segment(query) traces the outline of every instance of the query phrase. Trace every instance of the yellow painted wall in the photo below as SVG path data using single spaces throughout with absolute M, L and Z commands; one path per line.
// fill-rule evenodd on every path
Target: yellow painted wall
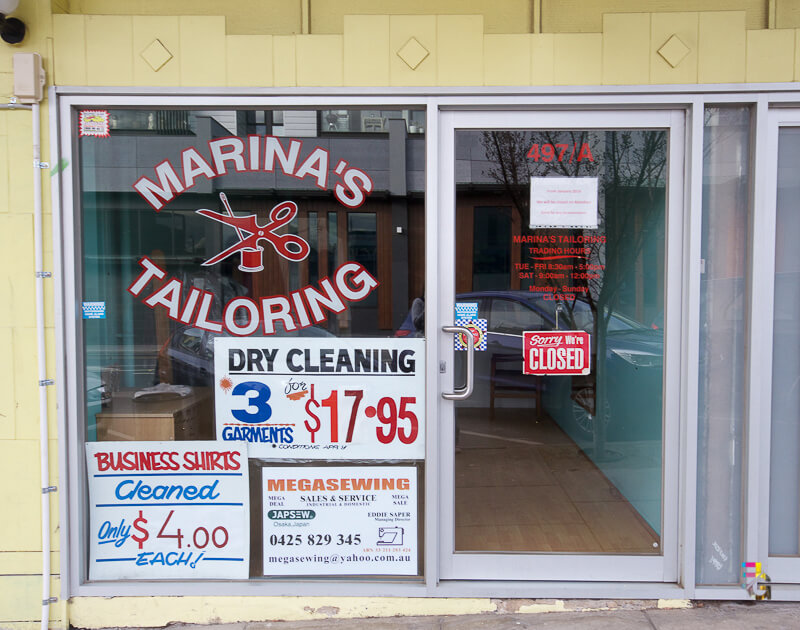
M 0 110 L 0 264 L 3 270 L 0 292 L 0 346 L 3 350 L 0 360 L 0 503 L 4 516 L 0 521 L 0 627 L 29 627 L 41 615 L 41 504 L 38 383 L 35 323 L 33 225 L 32 112 L 23 110 Z M 13 92 L 12 56 L 16 52 L 41 52 L 48 65 L 52 63 L 51 6 L 48 0 L 31 0 L 21 3 L 13 15 L 23 20 L 30 29 L 22 44 L 12 47 L 0 42 L 0 102 L 7 103 Z M 52 546 L 51 561 L 51 591 L 58 594 L 60 587 L 58 576 L 60 562 L 57 513 L 59 497 L 54 494 L 50 496 Z M 52 285 L 46 288 L 47 363 L 51 376 L 55 369 L 55 346 Z M 52 269 L 51 206 L 45 203 L 45 269 Z M 55 398 L 51 395 L 49 401 L 50 452 L 57 453 Z M 51 623 L 56 627 L 64 626 L 65 605 L 57 604 L 51 608 Z M 41 116 L 43 127 L 42 150 L 49 152 L 47 110 Z M 50 468 L 51 484 L 57 484 L 57 457 L 52 457 Z M 49 176 L 46 172 L 43 193 L 49 201 Z
M 746 29 L 760 29 L 768 27 L 768 14 L 769 0 L 541 0 L 542 6 L 542 32 L 598 32 L 602 30 L 603 16 L 612 13 L 655 13 L 719 11 L 741 11 L 745 13 Z M 787 4 L 795 3 L 795 0 L 775 0 Z
M 775 20 L 776 19 L 775 27 L 780 29 L 795 28 L 800 28 L 800 3 L 795 0 L 776 0 Z
M 22 46 L 0 45 L 0 96 L 5 103 L 12 94 L 12 53 L 37 51 L 43 56 L 49 84 L 113 86 L 478 86 L 601 85 L 792 81 L 800 79 L 800 17 L 796 1 L 776 0 L 772 17 L 777 29 L 764 29 L 769 20 L 766 0 L 663 0 L 647 3 L 648 13 L 636 0 L 435 0 L 230 0 L 227 4 L 205 0 L 25 0 L 15 14 L 28 24 L 29 34 Z M 31 155 L 31 112 L 0 110 L 0 251 L 3 273 L 0 289 L 0 495 L 0 505 L 13 517 L 0 520 L 0 627 L 34 628 L 40 609 L 41 566 L 37 378 L 34 349 L 33 235 Z M 77 625 L 118 625 L 128 618 L 132 625 L 160 625 L 168 621 L 251 620 L 262 618 L 314 618 L 334 604 L 343 616 L 491 611 L 489 600 L 362 599 L 276 598 L 162 598 L 152 601 L 80 598 L 71 603 L 71 619 Z M 49 376 L 55 374 L 53 292 L 48 281 L 46 310 Z M 46 270 L 52 268 L 50 177 L 44 172 Z M 58 595 L 58 496 L 52 496 L 53 588 Z M 50 395 L 51 483 L 58 485 L 55 400 Z M 171 54 L 170 60 L 155 71 L 141 54 L 157 40 Z M 429 53 L 414 69 L 398 54 L 412 38 Z M 52 608 L 52 627 L 65 627 L 67 608 L 62 602 Z M 43 155 L 49 157 L 47 101 L 42 103 Z M 543 33 L 531 33 L 541 11 Z M 662 55 L 671 41 L 671 54 Z
M 342 18 L 341 34 L 330 34 L 228 35 L 228 19 L 221 16 L 174 16 L 53 14 L 54 82 L 64 85 L 288 86 L 292 86 L 581 85 L 623 85 L 677 83 L 779 82 L 795 80 L 795 29 L 748 30 L 748 11 L 707 11 L 652 13 L 605 13 L 599 32 L 539 34 L 511 32 L 491 33 L 482 15 L 347 15 Z M 147 65 L 140 54 L 156 39 L 164 45 L 173 58 L 157 71 Z M 402 59 L 401 49 L 412 37 L 429 53 L 414 69 Z M 686 50 L 684 58 L 668 61 L 659 52 L 673 36 Z
M 224 17 L 227 24 L 226 33 L 231 34 L 298 34 L 303 32 L 301 26 L 301 0 L 226 0 L 222 2 L 214 0 L 70 0 L 68 9 L 63 9 L 57 12 L 78 14 L 105 15 L 171 16 L 186 15 L 207 16 L 211 15 Z

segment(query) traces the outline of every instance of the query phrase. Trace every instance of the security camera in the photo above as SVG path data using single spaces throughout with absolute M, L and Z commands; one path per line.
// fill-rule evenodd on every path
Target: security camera
M 20 19 L 6 16 L 16 10 L 20 0 L 0 0 L 0 38 L 7 43 L 12 44 L 20 43 L 24 38 L 26 30 L 25 24 Z

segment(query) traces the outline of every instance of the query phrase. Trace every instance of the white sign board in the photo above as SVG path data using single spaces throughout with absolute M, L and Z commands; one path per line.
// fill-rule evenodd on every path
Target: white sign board
M 280 467 L 264 468 L 262 472 L 263 494 L 263 575 L 416 575 L 418 570 L 417 509 L 417 470 L 413 467 L 382 466 L 378 467 Z
M 197 441 L 193 442 L 95 442 L 86 444 L 90 508 L 90 580 L 125 579 L 247 579 L 249 574 L 249 485 L 247 453 L 244 445 Z
M 530 228 L 581 228 L 596 229 L 598 225 L 598 178 L 594 177 L 571 178 L 559 177 L 531 177 L 530 196 Z
M 337 338 L 218 338 L 215 342 L 215 398 L 217 439 L 228 443 L 247 442 L 249 456 L 259 458 L 360 459 L 423 459 L 425 447 L 425 380 L 423 339 Z

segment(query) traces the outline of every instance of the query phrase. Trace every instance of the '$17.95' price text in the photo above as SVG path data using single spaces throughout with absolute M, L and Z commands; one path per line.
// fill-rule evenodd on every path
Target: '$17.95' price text
M 326 424 L 329 428 L 330 443 L 352 442 L 356 426 L 363 417 L 376 418 L 379 423 L 375 430 L 378 441 L 383 444 L 389 444 L 397 440 L 404 444 L 413 444 L 419 435 L 419 424 L 418 417 L 412 409 L 415 405 L 417 400 L 416 396 L 401 397 L 397 400 L 390 396 L 381 397 L 375 406 L 363 405 L 364 391 L 355 389 L 332 390 L 328 396 L 318 401 L 313 383 L 310 387 L 310 396 L 305 406 L 308 417 L 304 424 L 310 434 L 311 442 L 315 442 L 317 434 Z M 346 421 L 346 426 L 340 434 L 340 418 Z M 349 418 L 347 411 L 349 405 Z
M 200 526 L 195 528 L 191 533 L 184 533 L 180 527 L 173 530 L 168 530 L 169 523 L 175 511 L 171 510 L 159 528 L 155 539 L 175 539 L 178 549 L 187 548 L 194 548 L 202 550 L 208 547 L 222 548 L 227 545 L 229 538 L 228 530 L 222 526 L 213 528 Z M 139 509 L 139 516 L 133 521 L 133 527 L 137 532 L 130 537 L 138 543 L 140 551 L 150 536 L 148 528 L 148 519 L 144 517 L 143 511 Z

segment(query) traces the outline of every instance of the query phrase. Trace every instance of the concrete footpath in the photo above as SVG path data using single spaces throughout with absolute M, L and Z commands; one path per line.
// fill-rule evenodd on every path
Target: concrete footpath
M 350 619 L 331 618 L 309 621 L 270 621 L 207 625 L 173 623 L 163 627 L 172 630 L 386 630 L 524 630 L 530 628 L 555 629 L 672 630 L 755 630 L 800 629 L 800 603 L 770 602 L 699 602 L 688 604 L 688 608 L 658 609 L 655 602 L 593 602 L 584 608 L 580 600 L 571 600 L 564 611 L 525 613 L 503 612 L 468 615 Z

